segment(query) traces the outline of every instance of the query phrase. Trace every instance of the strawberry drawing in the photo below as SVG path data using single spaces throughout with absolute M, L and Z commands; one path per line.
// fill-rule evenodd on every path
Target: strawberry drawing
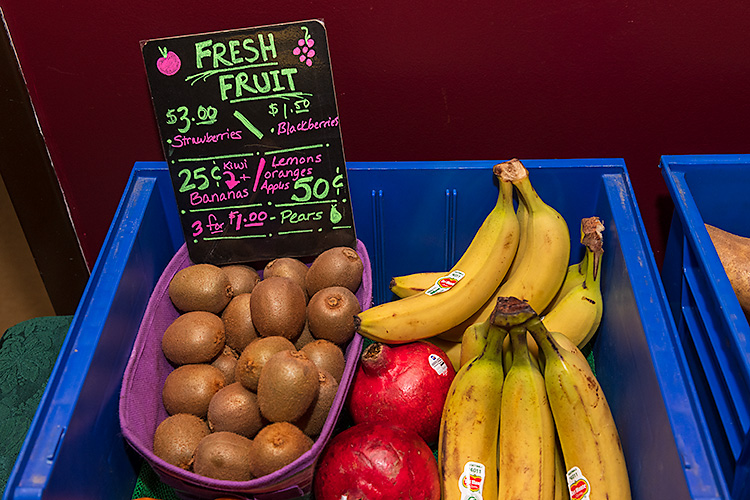
M 169 51 L 164 47 L 160 47 L 159 50 L 162 56 L 156 61 L 157 69 L 166 76 L 172 76 L 181 68 L 181 61 L 179 57 L 176 53 Z

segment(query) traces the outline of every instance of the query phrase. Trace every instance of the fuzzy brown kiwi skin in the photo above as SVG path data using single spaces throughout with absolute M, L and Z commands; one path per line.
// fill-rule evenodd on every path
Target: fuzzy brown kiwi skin
M 225 378 L 221 371 L 217 368 L 209 364 L 189 364 L 178 367 L 168 375 L 162 389 L 162 401 L 168 414 L 187 413 L 193 414 L 201 418 L 206 418 L 209 403 L 214 394 L 225 386 Z
M 226 340 L 226 344 L 238 352 L 241 352 L 250 342 L 259 337 L 253 323 L 250 307 L 251 293 L 244 293 L 234 296 L 223 311 L 221 317 L 224 325 Z
M 278 422 L 267 425 L 258 433 L 253 441 L 253 449 L 254 458 L 250 464 L 251 470 L 256 477 L 261 477 L 271 473 L 291 463 L 312 448 L 313 440 L 294 425 L 288 422 Z
M 319 390 L 316 398 L 303 416 L 293 423 L 298 427 L 307 435 L 312 437 L 319 435 L 323 428 L 326 420 L 336 396 L 338 390 L 339 384 L 333 375 L 325 371 L 321 370 L 319 373 Z
M 235 380 L 239 382 L 249 390 L 253 391 L 257 391 L 258 382 L 262 369 L 270 357 L 274 354 L 281 351 L 295 349 L 291 341 L 284 337 L 278 336 L 262 337 L 253 341 L 240 353 L 235 371 Z
M 207 418 L 209 427 L 212 432 L 227 431 L 233 432 L 252 439 L 262 427 L 263 423 L 257 401 L 257 395 L 245 388 L 240 383 L 235 382 L 219 390 L 212 398 L 208 408 Z
M 210 264 L 201 263 L 191 265 L 180 270 L 173 276 L 168 286 L 168 294 L 174 306 L 181 312 L 197 311 L 198 310 L 211 312 L 219 315 L 232 298 L 234 294 L 229 278 L 220 267 Z
M 263 278 L 266 279 L 274 276 L 291 278 L 294 281 L 302 288 L 305 293 L 306 298 L 309 298 L 306 291 L 306 285 L 305 280 L 308 269 L 308 266 L 300 260 L 290 257 L 281 257 L 273 260 L 267 263 L 263 271 Z
M 177 365 L 201 363 L 207 363 L 214 359 L 222 350 L 225 344 L 225 329 L 224 324 L 220 317 L 215 314 L 205 311 L 191 311 L 178 316 L 166 329 L 162 337 L 162 350 L 165 356 L 172 364 Z
M 209 425 L 203 419 L 191 414 L 180 413 L 168 417 L 158 425 L 154 435 L 153 446 L 154 454 L 166 462 L 186 470 L 190 468 L 193 455 L 201 439 L 210 433 Z
M 250 304 L 251 313 L 255 328 L 259 335 L 264 337 L 273 336 L 283 336 L 293 341 L 297 339 L 304 327 L 305 323 L 307 301 L 303 289 L 290 278 L 273 276 L 264 279 L 257 285 L 251 295 Z
M 310 297 L 322 289 L 333 286 L 344 286 L 353 292 L 357 291 L 361 284 L 364 270 L 364 265 L 358 253 L 353 248 L 343 246 L 329 249 L 318 255 L 312 263 L 306 275 L 306 284 L 307 292 Z
M 239 264 L 232 264 L 230 265 L 221 266 L 221 268 L 227 275 L 233 290 L 233 297 L 244 293 L 250 293 L 258 282 L 260 281 L 260 277 L 257 271 L 251 266 Z
M 247 481 L 254 478 L 249 464 L 254 460 L 253 453 L 254 447 L 250 439 L 235 433 L 224 431 L 211 433 L 202 439 L 196 449 L 193 464 L 193 471 L 197 474 L 215 479 L 235 481 Z
M 225 345 L 224 349 L 222 351 L 211 363 L 211 365 L 219 369 L 225 377 L 225 386 L 235 382 L 235 374 L 237 362 L 239 356 L 235 350 Z
M 268 359 L 260 374 L 257 391 L 259 407 L 262 415 L 271 422 L 292 421 L 299 419 L 307 410 L 317 396 L 319 388 L 319 371 L 315 364 L 299 351 L 287 350 L 276 353 Z
M 309 359 L 315 363 L 319 370 L 326 372 L 334 377 L 337 382 L 340 382 L 345 368 L 345 358 L 342 349 L 334 343 L 324 339 L 317 339 L 307 344 L 300 349 Z
M 342 345 L 352 339 L 356 330 L 355 315 L 361 312 L 361 307 L 355 294 L 345 287 L 336 286 L 324 288 L 311 297 L 307 310 L 307 317 L 309 329 L 315 338 L 328 340 L 338 345 Z

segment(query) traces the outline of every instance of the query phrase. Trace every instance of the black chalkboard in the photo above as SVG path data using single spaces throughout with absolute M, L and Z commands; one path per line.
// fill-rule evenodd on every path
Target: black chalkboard
M 254 262 L 285 256 L 299 257 L 312 256 L 334 246 L 355 246 L 356 239 L 325 27 L 319 19 L 299 22 L 141 41 L 141 46 L 156 117 L 191 261 L 218 264 Z

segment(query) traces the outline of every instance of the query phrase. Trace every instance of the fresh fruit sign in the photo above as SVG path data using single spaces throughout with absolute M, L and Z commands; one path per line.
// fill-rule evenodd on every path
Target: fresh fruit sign
M 319 19 L 307 21 L 143 41 L 141 46 L 164 153 L 168 163 L 190 257 L 195 262 L 221 264 L 258 261 L 282 256 L 305 257 L 336 246 L 355 246 L 356 240 L 325 27 Z

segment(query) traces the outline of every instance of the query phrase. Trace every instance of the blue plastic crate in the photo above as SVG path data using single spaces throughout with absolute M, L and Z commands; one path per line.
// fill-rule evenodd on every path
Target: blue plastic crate
M 663 282 L 677 327 L 676 332 L 680 354 L 691 371 L 690 388 L 697 398 L 705 432 L 710 438 L 723 479 L 730 487 L 733 499 L 750 499 L 749 467 L 750 460 L 750 328 L 705 227 L 706 223 L 746 237 L 750 236 L 750 196 L 746 193 L 750 183 L 750 155 L 680 155 L 661 157 L 661 168 L 675 207 L 662 269 Z
M 697 409 L 687 372 L 676 346 L 675 328 L 623 160 L 617 159 L 588 159 L 584 160 L 524 160 L 535 188 L 546 202 L 557 208 L 569 223 L 573 240 L 571 263 L 583 254 L 578 239 L 580 219 L 597 214 L 606 224 L 602 282 L 606 311 L 594 347 L 598 374 L 613 411 L 621 435 L 635 499 L 729 499 Z M 4 499 L 73 498 L 131 498 L 140 463 L 119 434 L 117 414 L 119 385 L 150 291 L 167 262 L 183 242 L 166 163 L 138 163 L 135 168 L 73 323 L 69 335 L 7 487 Z M 347 163 L 357 236 L 366 244 L 372 264 L 375 302 L 391 300 L 388 283 L 392 275 L 448 268 L 466 247 L 498 196 L 490 168 L 496 161 L 455 162 Z

